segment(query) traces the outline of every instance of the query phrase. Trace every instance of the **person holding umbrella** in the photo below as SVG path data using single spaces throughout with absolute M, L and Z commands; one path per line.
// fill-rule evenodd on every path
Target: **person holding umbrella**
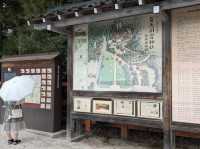
M 35 82 L 31 76 L 27 75 L 23 75 L 21 76 L 17 76 L 3 83 L 3 84 L 0 90 L 0 97 L 3 99 L 5 107 L 4 121 L 3 124 L 3 130 L 6 134 L 8 138 L 8 144 L 12 144 L 16 145 L 20 143 L 22 141 L 18 139 L 19 133 L 19 131 L 25 129 L 25 124 L 23 116 L 22 105 L 23 101 L 24 103 L 24 98 L 32 94 L 34 89 L 35 83 Z
M 3 131 L 5 131 L 8 138 L 8 144 L 12 144 L 16 145 L 20 143 L 22 141 L 18 139 L 19 131 L 25 129 L 25 123 L 23 119 L 22 106 L 20 103 L 14 102 L 5 102 L 5 107 L 6 107 L 4 116 Z

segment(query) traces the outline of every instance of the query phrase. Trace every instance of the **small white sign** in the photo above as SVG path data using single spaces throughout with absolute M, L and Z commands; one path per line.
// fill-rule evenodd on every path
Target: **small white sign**
M 47 86 L 47 91 L 51 91 L 51 86 Z
M 20 73 L 25 73 L 25 70 L 24 69 L 20 69 Z
M 52 79 L 52 75 L 50 74 L 48 74 L 47 77 L 47 79 Z
M 45 103 L 45 98 L 41 98 L 41 102 L 44 103 Z
M 41 92 L 41 96 L 45 97 L 46 96 L 46 92 Z
M 41 86 L 41 90 L 43 91 L 46 91 L 46 86 Z
M 153 6 L 153 13 L 156 14 L 160 13 L 160 6 L 156 5 L 157 6 Z
M 35 73 L 35 69 L 33 67 L 31 70 L 31 73 Z
M 74 111 L 77 112 L 89 112 L 87 113 L 91 112 L 91 98 L 83 97 L 74 97 Z
M 37 67 L 36 72 L 36 73 L 40 73 L 41 72 L 39 67 L 38 69 Z
M 46 68 L 42 68 L 42 73 L 46 73 L 47 69 L 46 71 Z
M 52 73 L 52 68 L 48 68 L 47 71 L 47 73 Z
M 51 109 L 51 104 L 46 104 L 46 109 Z
M 46 80 L 42 80 L 42 85 L 46 85 Z
M 51 97 L 52 96 L 51 92 L 47 92 L 47 97 Z
M 28 75 L 30 73 L 30 69 L 25 69 L 25 71 Z
M 45 109 L 45 104 L 40 104 L 40 108 L 42 109 Z
M 135 116 L 135 102 L 134 100 L 122 99 L 115 99 L 114 102 L 114 114 L 117 115 L 131 116 Z
M 42 79 L 46 79 L 46 74 L 42 74 Z
M 51 85 L 52 84 L 51 80 L 47 80 L 47 85 Z
M 143 5 L 143 0 L 138 0 L 138 4 L 140 5 Z
M 49 98 L 46 98 L 46 102 L 49 103 L 51 103 L 51 98 L 47 97 Z
M 138 117 L 148 118 L 157 119 L 162 119 L 162 101 L 148 100 L 149 101 L 140 100 L 142 101 L 138 101 Z

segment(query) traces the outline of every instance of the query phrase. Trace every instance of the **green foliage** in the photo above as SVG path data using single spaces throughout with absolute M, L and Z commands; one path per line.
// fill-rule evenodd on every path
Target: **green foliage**
M 22 54 L 46 52 L 54 51 L 58 51 L 64 49 L 65 46 L 66 48 L 66 37 L 53 33 L 46 31 L 41 31 L 33 30 L 32 28 L 28 28 L 22 27 L 24 28 L 18 28 L 18 30 L 13 34 L 4 39 L 4 44 L 3 46 L 4 54 Z
M 55 7 L 62 4 L 63 2 L 63 0 L 20 0 L 20 3 L 24 11 L 24 13 L 28 18 L 38 16 L 46 13 L 48 8 L 53 7 Z
M 37 53 L 55 51 L 59 51 L 63 54 L 66 55 L 66 47 L 67 47 L 66 43 L 67 37 L 54 33 L 53 33 L 46 31 L 37 31 L 30 27 L 27 27 L 26 23 L 26 19 L 34 16 L 36 17 L 40 15 L 45 13 L 49 7 L 60 5 L 62 2 L 62 0 L 20 0 L 16 1 L 10 0 L 12 1 L 7 1 L 5 9 L 4 7 L 0 8 L 0 29 L 1 27 L 0 37 L 1 41 L 0 42 L 0 56 L 3 55 L 11 55 L 33 53 Z M 13 32 L 8 34 L 7 30 L 12 28 Z

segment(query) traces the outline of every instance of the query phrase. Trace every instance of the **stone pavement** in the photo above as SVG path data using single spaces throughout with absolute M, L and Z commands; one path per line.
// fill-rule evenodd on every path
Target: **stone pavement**
M 20 137 L 22 139 L 22 143 L 18 145 L 7 145 L 7 140 L 5 136 L 1 131 L 0 136 L 0 149 L 162 149 L 162 138 L 156 138 L 153 136 L 137 135 L 136 135 L 131 139 L 133 140 L 124 140 L 116 138 L 113 138 L 107 139 L 104 137 L 95 136 L 95 135 L 88 138 L 86 138 L 78 142 L 72 142 L 72 143 L 67 141 L 65 136 L 64 136 L 57 138 L 52 138 L 45 136 L 40 135 L 26 131 L 22 131 L 24 132 L 21 132 Z M 178 139 L 178 148 L 176 149 L 200 149 L 200 141 L 198 140 L 192 144 L 193 141 L 186 139 L 186 141 L 183 139 Z
M 0 133 L 0 149 L 159 149 L 162 147 L 149 146 L 142 143 L 137 143 L 129 141 L 125 141 L 121 139 L 117 139 L 115 138 L 107 140 L 103 137 L 93 136 L 84 139 L 79 142 L 74 142 L 72 143 L 67 141 L 65 136 L 57 138 L 52 138 L 28 132 L 29 131 L 25 131 L 21 132 L 20 137 L 22 139 L 22 143 L 17 145 L 7 145 L 7 141 L 5 135 L 6 134 Z

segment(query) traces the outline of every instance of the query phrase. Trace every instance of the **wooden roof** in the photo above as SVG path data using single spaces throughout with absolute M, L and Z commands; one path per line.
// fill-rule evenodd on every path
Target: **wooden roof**
M 122 9 L 129 8 L 133 8 L 139 6 L 139 0 L 88 0 L 88 1 L 76 3 L 68 4 L 63 6 L 57 7 L 48 11 L 46 14 L 44 14 L 39 17 L 35 18 L 32 19 L 32 23 L 37 24 L 44 23 L 42 18 L 45 18 L 47 22 L 50 21 L 58 21 L 58 15 L 61 15 L 63 19 L 68 19 L 76 17 L 75 12 L 78 12 L 79 16 L 80 17 L 84 16 L 93 15 L 94 13 L 94 8 L 97 8 L 98 13 L 102 13 L 109 12 L 115 10 L 115 4 L 118 4 L 119 8 Z M 150 4 L 158 4 L 163 1 L 166 1 L 164 0 L 142 0 L 143 4 L 147 5 Z
M 68 5 L 61 7 L 59 7 L 48 12 L 42 16 L 35 18 L 31 20 L 30 21 L 34 28 L 38 30 L 48 30 L 59 33 L 64 34 L 68 33 L 67 32 L 67 27 L 68 27 L 79 24 L 84 24 L 101 21 L 115 19 L 119 18 L 132 16 L 137 15 L 148 14 L 153 13 L 153 6 L 160 6 L 160 12 L 167 10 L 186 7 L 197 5 L 200 5 L 200 0 L 147 0 L 143 0 L 143 4 L 139 6 L 139 0 L 114 0 L 116 1 L 110 0 L 90 0 L 90 1 L 74 4 Z M 99 13 L 94 14 L 94 8 L 96 8 L 98 12 Z M 120 9 L 115 9 L 115 4 L 118 4 L 119 8 Z M 78 13 L 78 16 L 76 16 L 76 13 Z M 58 18 L 60 17 L 61 19 Z
M 22 55 L 10 56 L 2 57 L 2 59 L 0 59 L 0 62 L 9 62 L 24 61 L 39 60 L 50 60 L 55 58 L 60 54 L 57 52 L 53 52 L 49 53 L 45 53 L 31 54 Z

